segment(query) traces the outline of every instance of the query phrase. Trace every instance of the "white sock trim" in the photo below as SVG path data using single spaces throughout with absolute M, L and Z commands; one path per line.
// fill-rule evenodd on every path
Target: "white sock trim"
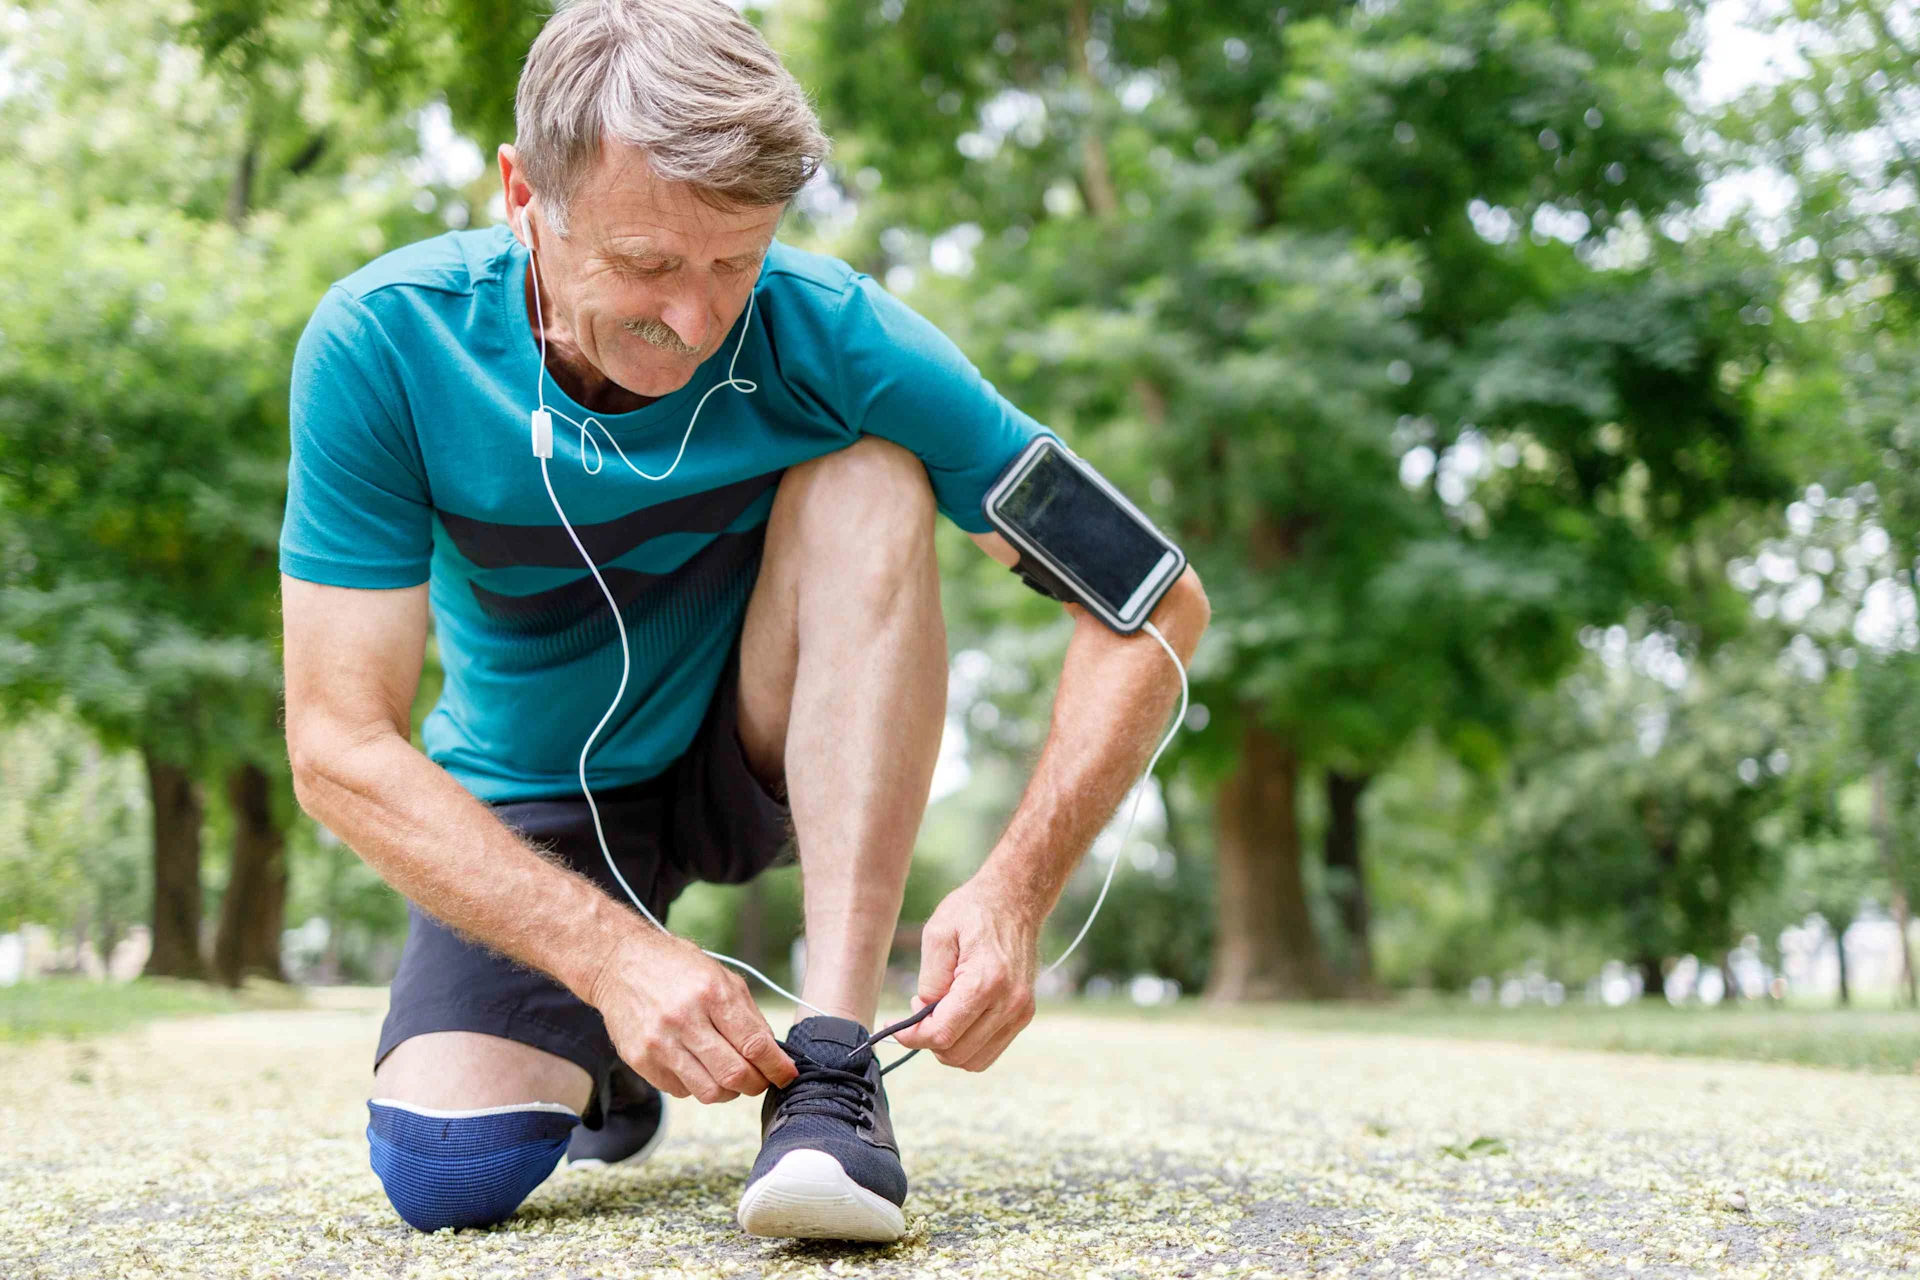
M 580 1113 L 563 1104 L 543 1101 L 467 1109 L 439 1109 L 420 1106 L 389 1098 L 370 1098 L 369 1104 L 391 1107 L 434 1118 L 464 1118 L 527 1111 L 563 1114 L 575 1119 L 580 1119 Z

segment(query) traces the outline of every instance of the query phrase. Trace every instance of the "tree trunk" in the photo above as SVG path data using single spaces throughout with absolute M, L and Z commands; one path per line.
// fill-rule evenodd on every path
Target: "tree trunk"
M 1325 996 L 1333 993 L 1334 983 L 1313 929 L 1305 894 L 1297 806 L 1299 760 L 1291 744 L 1250 719 L 1242 738 L 1239 768 L 1221 788 L 1217 804 L 1218 925 L 1207 995 L 1218 1002 Z
M 1838 1002 L 1843 1007 L 1850 1005 L 1850 983 L 1844 939 L 1845 930 L 1850 922 L 1841 922 L 1825 917 L 1825 923 L 1835 942 L 1838 968 Z
M 743 886 L 736 923 L 740 959 L 765 973 L 771 967 L 772 958 L 767 935 L 767 911 L 764 885 L 758 878 L 749 881 Z
M 1920 993 L 1916 992 L 1915 975 L 1908 933 L 1910 910 L 1901 875 L 1900 859 L 1895 844 L 1895 836 L 1889 810 L 1887 765 L 1881 764 L 1875 767 L 1871 776 L 1871 818 L 1885 873 L 1889 880 L 1891 913 L 1897 929 L 1902 964 L 1901 981 L 1909 1005 L 1920 1006 Z
M 1362 994 L 1372 992 L 1375 986 L 1370 947 L 1370 909 L 1362 860 L 1362 831 L 1359 804 L 1372 775 L 1348 775 L 1329 769 L 1325 777 L 1328 818 L 1323 845 L 1324 859 L 1339 917 L 1348 941 L 1350 968 L 1347 977 L 1350 985 Z
M 206 975 L 200 950 L 201 892 L 200 879 L 202 804 L 195 780 L 181 767 L 159 759 L 149 749 L 143 752 L 151 798 L 153 846 L 152 949 L 143 972 L 147 975 L 199 979 Z
M 253 136 L 251 126 L 229 189 L 225 218 L 231 225 L 238 227 L 247 219 L 253 204 L 253 190 L 258 160 L 259 141 Z
M 1081 132 L 1081 185 L 1089 211 L 1097 218 L 1107 218 L 1118 211 L 1119 204 L 1096 109 Z M 1069 53 L 1074 79 L 1087 95 L 1090 103 L 1097 102 L 1098 83 L 1093 74 L 1086 48 L 1092 37 L 1088 0 L 1069 0 Z
M 1658 956 L 1642 955 L 1635 962 L 1643 983 L 1642 999 L 1664 999 L 1664 976 L 1662 959 Z
M 236 987 L 249 972 L 283 982 L 279 941 L 284 923 L 287 882 L 284 833 L 276 826 L 272 806 L 272 780 L 261 766 L 248 761 L 230 770 L 225 781 L 234 823 L 231 871 L 223 902 L 214 951 L 214 969 L 221 982 Z

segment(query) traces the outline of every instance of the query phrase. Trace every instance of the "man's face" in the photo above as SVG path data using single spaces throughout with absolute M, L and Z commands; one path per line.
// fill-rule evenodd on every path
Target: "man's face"
M 569 335 L 580 356 L 618 385 L 643 396 L 663 396 L 685 385 L 703 360 L 715 353 L 744 309 L 785 206 L 728 210 L 716 208 L 685 185 L 659 181 L 636 149 L 608 145 L 568 208 L 570 234 L 562 240 L 540 216 L 537 192 L 533 202 L 535 244 L 546 324 Z

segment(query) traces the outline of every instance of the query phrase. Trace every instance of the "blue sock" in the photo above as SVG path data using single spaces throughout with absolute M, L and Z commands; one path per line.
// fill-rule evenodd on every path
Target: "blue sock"
M 439 1111 L 383 1100 L 368 1102 L 370 1161 L 399 1216 L 417 1229 L 430 1232 L 443 1227 L 475 1227 L 493 1224 L 510 1216 L 526 1196 L 552 1173 L 567 1148 L 579 1115 L 559 1103 L 535 1103 L 461 1111 Z

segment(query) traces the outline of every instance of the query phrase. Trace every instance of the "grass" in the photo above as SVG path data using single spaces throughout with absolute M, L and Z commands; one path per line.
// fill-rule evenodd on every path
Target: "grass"
M 1891 1008 L 1834 1009 L 1750 1004 L 1713 1008 L 1677 1008 L 1655 1001 L 1614 1008 L 1572 1002 L 1553 1009 L 1534 1005 L 1509 1010 L 1452 997 L 1408 995 L 1384 1002 L 1220 1007 L 1193 1000 L 1143 1010 L 1123 999 L 1056 1002 L 1055 1010 L 1171 1021 L 1211 1021 L 1224 1025 L 1522 1043 L 1587 1050 L 1733 1059 L 1898 1074 L 1920 1074 L 1920 1012 Z M 99 983 L 73 978 L 49 978 L 0 989 L 0 1043 L 28 1041 L 46 1036 L 76 1038 L 119 1030 L 153 1018 L 303 1006 L 310 1000 L 302 989 L 252 980 L 238 992 L 207 984 L 149 977 L 126 983 Z
M 1531 1006 L 1509 1009 L 1440 996 L 1405 996 L 1378 1003 L 1296 1004 L 1226 1008 L 1189 1000 L 1144 1011 L 1121 999 L 1077 1002 L 1073 1009 L 1150 1018 L 1211 1020 L 1230 1025 L 1523 1043 L 1586 1050 L 1746 1060 L 1897 1074 L 1920 1074 L 1920 1011 L 1888 1008 L 1841 1009 L 1751 1004 L 1710 1008 L 1672 1006 L 1650 1000 L 1616 1008 L 1573 1002 L 1554 1008 Z
M 161 978 L 140 978 L 127 983 L 96 982 L 82 978 L 42 978 L 0 989 L 0 1043 L 20 1043 L 52 1035 L 72 1039 L 116 1031 L 155 1018 L 302 1006 L 306 1000 L 300 988 L 253 980 L 237 991 L 204 983 Z

